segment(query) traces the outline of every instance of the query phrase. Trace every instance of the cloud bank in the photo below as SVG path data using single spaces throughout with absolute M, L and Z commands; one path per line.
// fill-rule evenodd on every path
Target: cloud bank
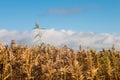
M 31 32 L 26 31 L 24 32 L 20 32 L 15 30 L 11 31 L 5 30 L 6 29 L 2 29 L 1 31 L 0 29 L 0 43 L 1 41 L 4 45 L 9 44 L 10 44 L 11 40 L 15 40 L 17 43 L 22 44 L 26 43 L 27 44 L 31 44 L 32 39 L 31 36 Z
M 55 46 L 67 45 L 71 48 L 78 49 L 79 47 L 79 45 L 81 45 L 85 48 L 89 47 L 90 48 L 100 49 L 105 48 L 112 48 L 110 47 L 114 44 L 116 48 L 120 50 L 120 35 L 115 34 L 111 34 L 107 33 L 96 34 L 92 32 L 77 32 L 69 30 L 62 30 L 58 31 L 54 29 L 48 29 L 50 30 L 46 30 L 42 31 L 42 41 L 46 43 L 47 44 L 51 44 Z M 11 40 L 16 40 L 17 43 L 20 43 L 25 44 L 26 43 L 30 45 L 33 45 L 33 41 L 32 36 L 35 36 L 32 34 L 36 31 L 30 31 L 22 32 L 16 31 L 0 30 L 0 42 L 4 43 L 5 44 L 10 44 Z

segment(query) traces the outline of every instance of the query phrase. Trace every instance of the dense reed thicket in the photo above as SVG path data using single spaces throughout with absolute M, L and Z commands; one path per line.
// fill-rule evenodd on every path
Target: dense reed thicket
M 90 50 L 88 49 L 84 50 L 81 46 L 79 51 L 76 51 L 67 47 L 68 46 L 60 47 L 59 48 L 49 45 L 45 45 L 44 43 L 39 46 L 30 47 L 27 45 L 18 45 L 13 41 L 12 40 L 11 46 L 2 46 L 4 45 L 0 44 L 0 80 L 120 80 L 120 51 L 116 51 L 114 48 L 114 47 L 109 50 L 102 49 L 104 50 L 102 51 Z

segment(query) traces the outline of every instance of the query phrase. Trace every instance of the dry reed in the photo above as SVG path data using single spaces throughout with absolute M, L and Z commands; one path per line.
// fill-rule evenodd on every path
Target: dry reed
M 27 45 L 17 45 L 14 40 L 11 43 L 11 46 L 6 46 L 4 47 L 1 42 L 0 45 L 0 80 L 120 80 L 120 51 L 115 50 L 115 48 L 113 47 L 109 50 L 97 51 L 93 49 L 91 50 L 87 49 L 87 50 L 82 49 L 81 45 L 80 48 L 79 52 L 72 49 L 71 49 L 66 46 L 59 48 L 49 45 L 45 45 L 44 43 L 39 46 L 35 46 L 31 48 Z

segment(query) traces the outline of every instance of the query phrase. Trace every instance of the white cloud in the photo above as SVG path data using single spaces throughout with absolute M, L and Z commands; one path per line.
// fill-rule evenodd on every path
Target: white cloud
M 46 30 L 42 31 L 43 35 L 42 37 L 42 41 L 43 41 L 47 44 L 51 44 L 57 46 L 63 45 L 67 45 L 72 48 L 78 49 L 80 44 L 85 48 L 86 48 L 86 47 L 99 49 L 104 48 L 112 48 L 110 47 L 114 44 L 117 49 L 120 49 L 120 35 L 112 34 L 105 33 L 97 34 L 96 34 L 92 32 L 76 32 L 69 30 L 62 30 L 58 31 L 54 29 L 48 29 L 50 30 Z M 0 42 L 3 42 L 4 44 L 8 44 L 12 41 L 10 40 L 16 40 L 19 44 L 20 42 L 24 44 L 25 43 L 27 43 L 31 45 L 33 44 L 33 38 L 32 40 L 33 32 L 34 31 L 30 31 L 22 32 L 16 31 L 0 30 Z
M 57 8 L 55 9 L 56 8 L 50 9 L 45 13 L 45 15 L 56 14 L 62 15 L 65 14 L 69 15 L 78 13 L 83 11 L 87 9 L 80 7 L 76 8 L 68 9 L 64 8 L 60 9 Z
M 50 15 L 71 15 L 78 14 L 78 13 L 86 11 L 86 10 L 97 9 L 101 8 L 101 5 L 97 4 L 92 4 L 87 6 L 81 7 L 74 7 L 67 9 L 69 8 L 52 8 L 47 10 L 43 15 L 47 16 Z

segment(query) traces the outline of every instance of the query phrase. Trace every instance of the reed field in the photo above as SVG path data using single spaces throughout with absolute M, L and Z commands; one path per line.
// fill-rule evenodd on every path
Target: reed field
M 13 40 L 9 46 L 3 46 L 1 42 L 0 45 L 0 80 L 120 80 L 120 51 L 115 50 L 114 46 L 109 49 L 110 50 L 103 49 L 102 51 L 98 51 L 94 49 L 82 49 L 82 47 L 80 46 L 78 51 L 68 48 L 66 45 L 62 47 L 56 47 L 43 43 L 39 46 L 37 46 L 29 47 L 27 44 L 25 45 L 16 44 Z

